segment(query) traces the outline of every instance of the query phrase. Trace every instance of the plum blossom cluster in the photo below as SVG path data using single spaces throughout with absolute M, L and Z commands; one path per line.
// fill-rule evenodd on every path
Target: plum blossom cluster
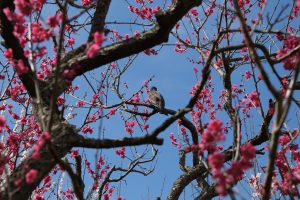
M 275 162 L 276 165 L 278 169 L 281 179 L 277 184 L 279 189 L 283 194 L 287 195 L 291 195 L 297 197 L 299 194 L 299 190 L 298 192 L 297 186 L 300 182 L 300 152 L 299 148 L 297 144 L 293 144 L 292 141 L 293 140 L 299 135 L 299 131 L 300 130 L 296 129 L 290 133 L 288 132 L 283 132 L 278 141 L 281 147 L 281 149 L 277 152 L 277 156 Z M 288 160 L 292 160 L 290 162 L 290 164 Z
M 290 35 L 283 39 L 283 48 L 279 49 L 276 56 L 278 58 L 280 58 L 287 55 L 288 53 L 300 45 L 300 38 L 296 36 Z M 298 51 L 297 51 L 283 60 L 283 64 L 285 69 L 288 70 L 293 70 L 296 68 L 296 64 L 299 62 L 300 52 Z
M 95 42 L 91 44 L 88 49 L 86 53 L 89 58 L 91 58 L 95 57 L 98 52 L 99 52 L 100 48 L 105 40 L 105 36 L 102 34 L 98 32 L 95 32 L 93 35 L 94 41 Z
M 121 148 L 115 151 L 115 153 L 121 157 L 123 160 L 125 157 L 125 151 L 126 151 L 125 147 L 121 147 Z
M 215 119 L 217 120 L 211 120 L 207 126 L 207 128 L 205 129 L 200 142 L 199 144 L 200 154 L 203 155 L 204 151 L 206 151 L 210 154 L 219 150 L 221 148 L 217 146 L 217 142 L 223 141 L 225 138 L 225 136 L 223 132 L 223 128 L 222 125 L 223 125 L 222 121 Z
M 29 70 L 28 66 L 26 65 L 22 59 L 20 59 L 16 61 L 13 58 L 13 50 L 11 48 L 7 49 L 4 53 L 4 55 L 10 64 L 14 67 L 18 74 L 20 74 L 27 73 Z
M 255 148 L 252 144 L 248 143 L 247 143 L 240 148 L 241 155 L 241 159 L 237 161 L 233 161 L 231 165 L 228 169 L 225 169 L 224 166 L 225 159 L 224 154 L 220 153 L 221 152 L 216 151 L 208 156 L 208 163 L 211 168 L 211 173 L 212 171 L 213 178 L 216 183 L 216 190 L 219 195 L 224 196 L 227 194 L 228 189 L 230 189 L 235 183 L 243 178 L 243 175 L 247 169 L 251 168 L 252 166 L 251 160 L 255 157 L 256 153 L 256 149 Z
M 211 169 L 214 181 L 216 182 L 216 191 L 222 196 L 226 195 L 228 190 L 238 181 L 242 179 L 244 172 L 252 166 L 251 161 L 256 155 L 256 150 L 252 144 L 246 144 L 242 146 L 240 150 L 241 154 L 240 160 L 233 162 L 229 168 L 224 168 L 225 158 L 224 154 L 219 151 L 223 149 L 222 146 L 217 146 L 218 142 L 223 141 L 225 138 L 224 132 L 226 131 L 226 127 L 223 127 L 223 122 L 217 119 L 212 120 L 206 125 L 199 144 L 194 144 L 189 147 L 185 148 L 185 152 L 193 152 L 198 153 L 203 156 L 206 151 L 208 154 L 208 163 Z M 172 142 L 176 143 L 175 137 L 171 137 Z
M 42 181 L 42 185 L 41 187 L 36 189 L 35 191 L 34 189 L 34 195 L 33 200 L 45 200 L 44 194 L 48 192 L 51 188 L 52 184 L 52 176 L 48 175 L 44 177 Z
M 89 126 L 86 126 L 82 128 L 82 132 L 85 134 L 89 133 L 92 134 L 93 132 L 93 128 Z
M 63 71 L 63 75 L 66 80 L 69 81 L 70 84 L 71 82 L 76 76 L 76 75 L 81 68 L 81 66 L 79 64 L 75 63 L 71 66 L 71 68 L 70 69 L 66 69 Z
M 82 0 L 82 5 L 84 6 L 88 6 L 86 7 L 91 6 L 92 6 L 95 1 L 96 0 Z
M 173 145 L 177 148 L 179 149 L 183 146 L 181 144 L 177 142 L 177 139 L 174 135 L 174 133 L 170 133 L 169 136 L 170 139 L 172 144 Z
M 190 45 L 191 43 L 190 39 L 189 38 L 185 38 L 185 40 L 183 41 L 177 41 L 175 44 L 175 52 L 180 53 L 185 53 L 187 50 L 187 45 Z
M 92 185 L 92 192 L 95 194 L 93 195 L 95 199 L 98 199 L 99 195 L 99 187 L 100 183 L 104 181 L 105 177 L 107 174 L 110 167 L 105 161 L 103 157 L 100 156 L 97 161 L 96 165 L 96 169 L 94 171 L 91 167 L 91 163 L 86 159 L 84 160 L 87 171 L 91 177 L 93 177 L 94 181 Z M 114 187 L 110 187 L 110 184 L 108 183 L 104 185 L 103 192 L 104 193 L 102 197 L 102 199 L 106 199 L 106 200 L 110 199 L 114 191 Z
M 260 102 L 259 93 L 258 93 L 255 91 L 254 91 L 250 93 L 245 95 L 243 99 L 241 100 L 237 106 L 239 108 L 243 108 L 241 109 L 242 113 L 246 114 L 247 117 L 250 117 L 249 112 L 252 108 L 257 108 L 261 105 Z
M 34 169 L 30 169 L 26 174 L 25 176 L 25 180 L 27 184 L 31 184 L 35 182 L 34 181 L 36 180 L 38 174 L 38 170 Z
M 130 5 L 128 8 L 130 12 L 137 14 L 140 18 L 144 20 L 147 19 L 151 19 L 153 16 L 154 15 L 160 10 L 160 6 L 157 6 L 154 8 L 143 6 L 142 8 L 138 8 L 134 6 Z
M 208 79 L 208 83 L 204 87 L 200 93 L 198 97 L 198 99 L 195 105 L 195 109 L 191 112 L 192 118 L 193 123 L 195 124 L 198 132 L 202 132 L 201 128 L 201 124 L 199 124 L 199 119 L 203 113 L 208 114 L 210 119 L 215 119 L 216 112 L 215 105 L 212 100 L 212 95 L 214 91 L 214 89 L 212 86 L 212 80 L 210 76 Z M 193 97 L 196 92 L 196 88 L 197 89 L 200 83 L 200 81 L 198 81 L 195 86 L 193 86 L 191 91 L 190 93 Z
M 37 142 L 33 147 L 33 153 L 31 157 L 34 159 L 38 159 L 40 156 L 40 152 L 41 150 L 44 146 L 47 141 L 50 141 L 51 137 L 52 136 L 48 133 L 50 132 L 43 132 L 40 136 Z
M 251 176 L 248 181 L 248 182 L 250 186 L 250 187 L 256 192 L 252 193 L 252 197 L 255 198 L 256 198 L 260 197 L 263 193 L 263 186 L 260 179 L 261 175 L 261 173 L 257 173 L 256 175 L 251 175 Z
M 136 124 L 136 122 L 134 121 L 129 121 L 125 122 L 125 130 L 128 134 L 132 135 L 134 131 L 134 127 Z

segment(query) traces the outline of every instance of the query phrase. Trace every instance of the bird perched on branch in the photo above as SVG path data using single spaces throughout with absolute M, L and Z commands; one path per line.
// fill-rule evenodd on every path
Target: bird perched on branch
M 158 92 L 156 87 L 152 87 L 149 92 L 148 94 L 149 98 L 149 99 L 151 103 L 152 104 L 158 107 L 160 111 L 159 112 L 166 115 L 168 114 L 163 111 L 165 108 L 165 102 L 163 96 Z

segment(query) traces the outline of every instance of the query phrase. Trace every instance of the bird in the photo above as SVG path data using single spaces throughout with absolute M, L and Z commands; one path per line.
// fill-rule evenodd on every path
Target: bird
M 163 96 L 158 92 L 156 87 L 152 87 L 149 92 L 148 95 L 148 96 L 150 103 L 156 106 L 160 109 L 160 113 L 163 114 L 168 114 L 162 111 L 165 109 L 165 102 Z

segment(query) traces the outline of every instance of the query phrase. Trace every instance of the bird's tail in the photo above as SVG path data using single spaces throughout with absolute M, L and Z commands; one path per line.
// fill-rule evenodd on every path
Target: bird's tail
M 169 113 L 164 109 L 160 109 L 159 112 L 161 114 L 168 115 Z

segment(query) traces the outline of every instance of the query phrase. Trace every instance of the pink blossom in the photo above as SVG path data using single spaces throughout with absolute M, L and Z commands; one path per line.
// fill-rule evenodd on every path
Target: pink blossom
M 208 156 L 208 163 L 210 167 L 214 169 L 218 169 L 222 168 L 225 160 L 224 154 L 219 152 L 214 152 L 214 153 Z
M 59 96 L 57 99 L 57 102 L 56 102 L 58 106 L 62 106 L 64 104 L 65 100 L 63 97 Z
M 43 195 L 41 194 L 35 194 L 35 197 L 34 195 L 33 200 L 44 200 L 45 199 Z
M 150 127 L 148 126 L 150 125 L 146 124 L 144 126 L 143 124 L 143 129 L 146 130 Z
M 217 60 L 217 62 L 215 64 L 218 68 L 222 66 L 223 65 L 223 61 L 221 60 Z
M 73 45 L 74 45 L 75 41 L 75 39 L 73 38 L 69 38 L 67 41 L 67 45 L 65 46 L 70 47 Z
M 122 147 L 122 148 L 115 151 L 116 154 L 120 156 L 121 156 L 122 159 L 126 158 L 125 157 L 125 150 L 126 152 L 125 147 Z
M 213 133 L 217 133 L 222 131 L 222 121 L 218 120 L 211 120 L 209 124 L 208 125 L 208 130 L 212 132 Z
M 99 52 L 100 48 L 100 46 L 98 44 L 94 44 L 90 46 L 86 53 L 89 58 L 91 58 L 95 57 L 98 52 Z
M 115 115 L 116 111 L 116 109 L 112 108 L 109 110 L 109 114 L 111 115 Z
M 251 72 L 250 71 L 246 71 L 245 74 L 245 78 L 248 79 L 251 77 Z
M 193 69 L 195 73 L 199 73 L 197 72 L 199 71 L 197 67 L 194 67 Z
M 190 10 L 191 15 L 194 16 L 198 16 L 199 13 L 198 13 L 197 9 L 193 8 Z
M 16 0 L 14 1 L 15 5 L 22 15 L 23 15 L 27 16 L 31 14 L 32 10 L 32 6 L 30 2 L 31 1 L 25 0 Z
M 4 127 L 6 123 L 6 120 L 4 116 L 0 116 L 0 128 Z
M 89 126 L 85 126 L 87 127 L 82 128 L 82 132 L 86 134 L 87 133 L 93 134 L 91 133 L 93 133 L 93 129 Z
M 28 172 L 27 173 L 25 177 L 26 183 L 29 184 L 35 183 L 34 182 L 36 179 L 38 174 L 38 170 L 34 169 L 32 169 Z
M 300 0 L 296 0 L 296 6 L 299 7 L 300 7 Z
M 101 47 L 105 39 L 104 35 L 98 32 L 95 32 L 93 35 L 94 40 L 95 44 L 99 45 Z
M 83 7 L 84 6 L 89 6 L 95 1 L 93 0 L 82 0 Z
M 254 146 L 250 143 L 246 143 L 248 144 L 245 144 L 241 147 L 240 152 L 241 150 L 241 154 L 244 158 L 248 159 L 252 159 L 254 158 L 256 154 L 256 150 Z
M 79 107 L 81 107 L 85 105 L 85 102 L 81 101 L 78 101 L 76 105 Z
M 72 69 L 65 69 L 63 73 L 63 76 L 68 80 L 72 80 L 75 76 L 76 74 L 74 70 Z
M 13 58 L 13 50 L 11 48 L 7 49 L 4 53 L 4 56 L 9 60 Z
M 43 132 L 41 136 L 45 141 L 49 141 L 51 138 L 51 134 L 50 136 L 49 132 Z
M 19 59 L 17 64 L 14 65 L 16 66 L 14 66 L 18 73 L 20 74 L 27 73 L 29 69 L 28 68 L 25 64 L 23 60 L 21 59 Z
M 257 76 L 258 80 L 262 80 L 263 78 L 261 74 L 258 74 L 258 78 Z
M 281 146 L 283 146 L 289 143 L 291 139 L 290 139 L 289 135 L 285 134 L 281 136 L 280 135 L 279 142 Z
M 78 150 L 72 150 L 70 155 L 72 156 L 70 157 L 74 157 L 73 158 L 78 156 L 79 154 L 78 155 Z
M 59 18 L 61 18 L 57 15 L 53 16 L 50 16 L 47 21 L 47 24 L 52 28 L 56 28 L 54 27 L 58 26 L 59 22 Z

